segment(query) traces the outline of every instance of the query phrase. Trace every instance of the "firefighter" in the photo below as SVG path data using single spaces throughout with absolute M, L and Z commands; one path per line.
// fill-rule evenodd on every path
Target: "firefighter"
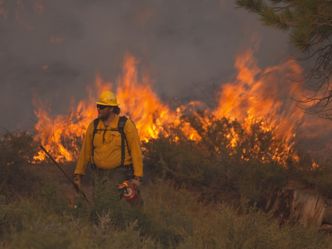
M 143 166 L 142 153 L 140 147 L 140 141 L 137 130 L 133 121 L 124 116 L 119 116 L 120 110 L 116 97 L 112 91 L 103 91 L 96 103 L 98 112 L 98 118 L 91 122 L 86 132 L 83 142 L 80 154 L 74 173 L 74 182 L 80 189 L 82 176 L 85 175 L 88 165 L 91 165 L 98 177 L 105 177 L 113 183 L 122 194 L 122 197 L 129 201 L 139 198 L 138 192 L 138 188 L 142 180 L 143 172 Z

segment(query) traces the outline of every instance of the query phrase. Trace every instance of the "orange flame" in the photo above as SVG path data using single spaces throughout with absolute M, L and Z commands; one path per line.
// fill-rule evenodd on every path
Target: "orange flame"
M 171 126 L 181 127 L 182 131 L 192 140 L 199 140 L 200 138 L 196 131 L 190 127 L 190 126 L 187 122 L 181 123 L 179 116 L 182 114 L 171 111 L 167 106 L 162 104 L 158 97 L 151 89 L 147 81 L 139 84 L 136 66 L 136 59 L 128 54 L 125 59 L 123 76 L 118 83 L 119 87 L 117 94 L 120 105 L 125 113 L 128 113 L 135 122 L 140 134 L 141 139 L 147 141 L 152 138 L 157 138 L 160 134 L 169 135 L 167 129 Z
M 237 81 L 234 83 L 229 83 L 222 86 L 220 93 L 219 104 L 213 114 L 218 118 L 225 117 L 231 120 L 236 120 L 241 121 L 246 131 L 250 133 L 253 124 L 258 124 L 263 131 L 268 132 L 273 131 L 277 139 L 284 140 L 282 151 L 275 151 L 274 159 L 281 163 L 292 153 L 295 130 L 303 118 L 304 114 L 302 110 L 296 108 L 295 103 L 291 98 L 295 98 L 301 95 L 302 73 L 302 69 L 294 60 L 290 60 L 285 63 L 278 66 L 261 69 L 257 66 L 253 58 L 251 51 L 247 51 L 243 56 L 237 58 L 235 65 L 238 70 Z M 236 134 L 229 134 L 232 147 L 235 147 L 239 138 Z M 297 154 L 293 154 L 293 159 L 298 160 Z
M 193 129 L 188 122 L 181 122 L 180 118 L 181 113 L 175 112 L 171 110 L 165 105 L 163 105 L 157 96 L 151 89 L 148 83 L 139 83 L 137 73 L 135 57 L 128 55 L 125 59 L 123 76 L 119 78 L 117 94 L 118 101 L 123 112 L 129 115 L 136 124 L 140 137 L 144 141 L 148 141 L 152 138 L 157 138 L 161 133 L 165 136 L 169 136 L 169 127 L 179 127 L 185 135 L 191 140 L 199 140 L 201 136 Z M 58 161 L 71 161 L 78 156 L 79 150 L 75 142 L 83 138 L 84 132 L 90 123 L 97 115 L 95 108 L 95 96 L 90 90 L 88 103 L 81 101 L 75 109 L 73 107 L 68 116 L 58 116 L 53 118 L 43 109 L 41 104 L 37 104 L 38 107 L 35 113 L 39 121 L 35 126 L 36 133 L 35 140 L 40 142 L 54 157 Z M 98 90 L 98 94 L 104 90 L 111 90 L 110 84 L 102 81 L 101 77 L 97 75 L 96 84 Z M 41 161 L 45 159 L 45 155 L 42 150 L 33 158 L 37 161 Z M 64 138 L 71 138 L 71 142 L 63 141 Z M 70 143 L 65 146 L 65 142 Z M 72 150 L 65 149 L 69 147 Z
M 248 51 L 237 58 L 235 65 L 238 71 L 236 82 L 222 85 L 217 108 L 213 110 L 206 109 L 200 114 L 195 111 L 195 107 L 204 104 L 197 101 L 179 107 L 174 111 L 160 101 L 157 95 L 152 90 L 147 76 L 140 81 L 138 75 L 136 59 L 130 55 L 125 56 L 122 76 L 118 79 L 116 92 L 122 112 L 129 116 L 136 124 L 141 140 L 147 142 L 162 135 L 166 137 L 172 136 L 175 141 L 181 139 L 171 133 L 172 128 L 178 128 L 186 138 L 193 141 L 200 142 L 215 122 L 223 118 L 240 122 L 247 134 L 252 133 L 253 125 L 258 126 L 262 131 L 273 134 L 271 147 L 267 150 L 270 156 L 266 155 L 262 152 L 258 139 L 251 149 L 243 148 L 241 158 L 248 161 L 248 155 L 257 155 L 262 162 L 267 162 L 271 159 L 285 166 L 287 158 L 291 156 L 294 160 L 298 160 L 298 156 L 293 151 L 293 145 L 296 127 L 303 117 L 303 112 L 296 108 L 290 96 L 301 94 L 302 71 L 295 61 L 290 60 L 281 65 L 260 70 L 253 59 L 252 52 Z M 69 115 L 52 118 L 39 104 L 36 113 L 39 122 L 35 125 L 36 134 L 35 139 L 41 142 L 54 156 L 57 161 L 73 161 L 79 153 L 78 142 L 82 139 L 84 132 L 89 124 L 96 116 L 95 103 L 96 95 L 89 91 L 89 98 L 87 102 L 80 101 L 76 108 L 72 107 Z M 232 127 L 224 134 L 228 142 L 229 154 L 234 154 L 243 140 L 242 136 L 236 128 Z M 200 127 L 199 133 L 189 121 L 185 121 L 182 117 L 188 109 L 198 122 Z M 110 84 L 104 83 L 98 75 L 96 81 L 98 93 L 106 89 L 111 89 Z M 35 157 L 36 161 L 44 160 L 45 156 L 41 151 Z M 281 145 L 276 141 L 282 141 Z M 284 96 L 289 96 L 286 100 Z

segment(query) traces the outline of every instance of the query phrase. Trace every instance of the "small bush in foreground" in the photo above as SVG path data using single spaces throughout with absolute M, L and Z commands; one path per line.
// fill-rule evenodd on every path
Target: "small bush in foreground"
M 143 196 L 145 200 L 145 204 L 141 211 L 142 215 L 132 222 L 128 219 L 128 225 L 119 227 L 112 222 L 112 212 L 116 207 L 107 207 L 109 211 L 97 216 L 97 222 L 93 221 L 88 218 L 80 217 L 71 214 L 70 210 L 64 209 L 62 213 L 49 207 L 45 204 L 31 198 L 18 200 L 0 205 L 0 239 L 7 248 L 35 248 L 39 249 L 60 248 L 116 248 L 165 248 L 198 249 L 202 248 L 229 249 L 233 248 L 264 249 L 268 248 L 277 249 L 324 249 L 332 248 L 332 240 L 329 236 L 310 229 L 306 229 L 298 226 L 291 226 L 286 224 L 282 227 L 270 216 L 254 210 L 249 210 L 246 214 L 225 205 L 199 202 L 196 195 L 186 189 L 174 187 L 172 183 L 160 181 L 142 187 Z
M 37 181 L 37 178 L 29 171 L 28 167 L 32 161 L 35 150 L 33 139 L 31 135 L 25 132 L 15 132 L 11 133 L 7 133 L 0 136 L 0 192 L 9 196 L 14 193 L 18 192 L 23 193 L 31 192 Z

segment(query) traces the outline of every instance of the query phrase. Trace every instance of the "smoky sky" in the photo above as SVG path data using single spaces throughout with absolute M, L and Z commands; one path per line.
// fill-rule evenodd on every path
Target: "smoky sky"
M 121 73 L 124 54 L 129 53 L 136 57 L 141 71 L 148 72 L 153 83 L 153 89 L 164 99 L 178 98 L 187 99 L 205 98 L 207 102 L 216 96 L 204 94 L 207 89 L 211 89 L 234 78 L 234 58 L 246 49 L 255 48 L 255 56 L 260 66 L 279 64 L 291 55 L 291 50 L 286 33 L 267 27 L 260 23 L 257 16 L 236 7 L 233 0 L 153 0 L 140 1 L 86 0 L 37 0 L 23 1 L 1 0 L 0 5 L 0 103 L 1 128 L 10 130 L 21 129 L 32 129 L 35 120 L 32 101 L 34 97 L 47 102 L 53 114 L 66 112 L 71 101 L 84 99 L 86 95 L 86 86 L 93 84 L 96 74 L 99 73 L 103 79 L 114 82 Z

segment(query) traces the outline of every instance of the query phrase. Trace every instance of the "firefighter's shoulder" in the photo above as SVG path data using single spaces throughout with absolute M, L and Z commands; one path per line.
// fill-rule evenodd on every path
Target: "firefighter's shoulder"
M 91 121 L 88 126 L 86 130 L 86 133 L 92 135 L 93 131 L 97 128 L 99 121 L 98 119 L 95 119 Z
M 136 126 L 134 122 L 135 121 L 131 121 L 133 120 L 127 117 L 127 120 L 125 124 L 124 129 L 127 133 L 127 131 L 130 132 L 131 132 L 136 130 Z

